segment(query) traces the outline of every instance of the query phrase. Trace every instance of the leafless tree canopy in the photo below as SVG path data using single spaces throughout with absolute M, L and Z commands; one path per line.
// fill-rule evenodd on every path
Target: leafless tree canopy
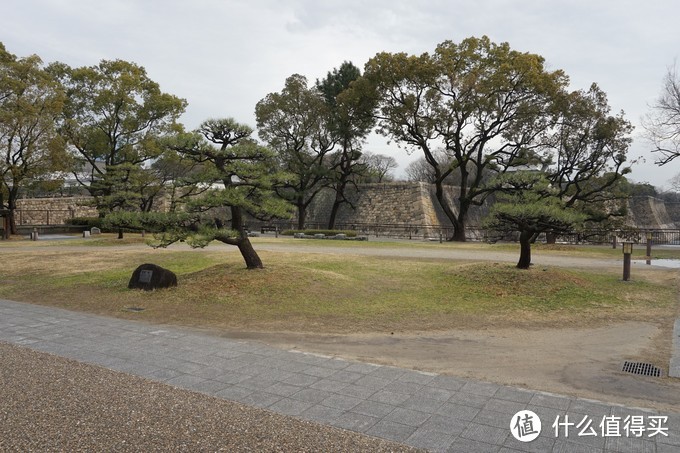
M 425 182 L 433 184 L 436 182 L 436 176 L 434 168 L 431 163 L 429 163 L 425 157 L 420 157 L 408 165 L 405 169 L 406 176 L 408 181 L 417 182 Z M 443 168 L 447 168 L 455 164 L 454 158 L 446 154 L 445 150 L 439 149 L 432 153 L 434 161 Z M 461 180 L 459 172 L 452 172 L 441 181 L 446 185 L 459 185 Z M 470 162 L 468 168 L 468 172 L 472 175 L 476 176 L 476 168 Z
M 662 92 L 658 100 L 652 107 L 652 112 L 645 118 L 644 125 L 647 137 L 652 143 L 654 147 L 653 151 L 660 156 L 655 162 L 659 165 L 664 165 L 680 156 L 680 79 L 675 66 L 669 68 L 663 82 Z
M 371 182 L 377 182 L 377 183 L 393 181 L 394 177 L 391 170 L 398 168 L 398 163 L 394 157 L 381 154 L 376 154 L 369 152 L 364 152 L 361 161 L 366 166 L 368 174 L 366 179 Z
M 431 184 L 435 182 L 436 176 L 432 167 L 423 156 L 410 163 L 405 169 L 406 176 L 408 181 L 417 182 L 426 182 Z

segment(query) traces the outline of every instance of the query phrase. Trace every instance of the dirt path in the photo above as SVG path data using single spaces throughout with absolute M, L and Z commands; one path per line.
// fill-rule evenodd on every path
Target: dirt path
M 392 335 L 376 334 L 326 335 L 289 333 L 237 332 L 221 332 L 225 336 L 259 341 L 285 349 L 296 349 L 369 362 L 410 368 L 469 378 L 476 378 L 498 383 L 587 398 L 660 409 L 677 409 L 680 405 L 680 379 L 642 377 L 620 372 L 624 360 L 644 361 L 655 363 L 665 354 L 662 350 L 670 335 L 666 328 L 643 322 L 626 322 L 605 327 L 527 330 L 517 329 L 453 330 L 448 332 Z
M 274 244 L 270 243 L 255 243 L 255 249 L 260 250 L 278 252 L 292 252 L 365 256 L 459 260 L 502 262 L 517 262 L 519 253 L 473 249 L 414 247 L 383 247 L 351 248 L 335 247 L 331 245 L 310 245 L 306 244 L 302 247 L 289 243 Z M 534 253 L 532 260 L 535 266 L 547 265 L 552 266 L 590 268 L 605 268 L 620 267 L 623 259 L 612 259 L 590 258 L 551 255 L 544 252 L 539 254 Z

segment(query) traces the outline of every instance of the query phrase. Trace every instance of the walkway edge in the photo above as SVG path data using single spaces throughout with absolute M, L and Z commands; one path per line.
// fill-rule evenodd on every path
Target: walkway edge
M 671 359 L 669 367 L 669 376 L 674 377 L 680 377 L 680 318 L 675 321 L 673 333 L 672 349 L 671 354 Z

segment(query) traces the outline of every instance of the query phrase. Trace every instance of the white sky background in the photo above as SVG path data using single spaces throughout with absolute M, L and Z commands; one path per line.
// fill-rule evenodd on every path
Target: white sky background
M 98 64 L 101 59 L 123 59 L 141 64 L 164 91 L 187 99 L 189 105 L 182 119 L 189 130 L 211 117 L 231 117 L 255 127 L 254 105 L 268 93 L 282 90 L 285 79 L 296 72 L 306 76 L 311 83 L 347 60 L 361 68 L 375 54 L 382 51 L 416 54 L 433 51 L 438 43 L 449 39 L 457 43 L 470 36 L 488 35 L 494 42 L 509 42 L 513 49 L 543 55 L 550 70 L 561 69 L 569 75 L 573 89 L 586 89 L 595 81 L 607 93 L 613 114 L 621 110 L 636 127 L 630 158 L 642 157 L 646 162 L 634 165 L 631 179 L 666 187 L 669 179 L 680 172 L 680 161 L 658 168 L 653 163 L 655 156 L 648 153 L 649 146 L 641 137 L 640 120 L 659 95 L 664 74 L 680 55 L 680 3 L 675 0 L 474 0 L 425 1 L 409 0 L 135 0 L 3 0 L 0 9 L 0 38 L 9 52 L 22 56 L 37 54 L 46 62 L 61 61 L 74 67 Z M 381 137 L 373 135 L 365 150 L 394 156 L 401 163 L 396 176 L 403 176 L 403 168 L 420 154 L 409 155 Z

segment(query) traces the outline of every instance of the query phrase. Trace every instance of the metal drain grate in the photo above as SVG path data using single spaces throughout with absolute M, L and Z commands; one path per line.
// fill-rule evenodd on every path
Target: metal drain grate
M 638 362 L 633 362 L 625 361 L 622 368 L 622 371 L 638 375 L 656 377 L 661 377 L 661 369 L 653 365 L 648 363 Z

